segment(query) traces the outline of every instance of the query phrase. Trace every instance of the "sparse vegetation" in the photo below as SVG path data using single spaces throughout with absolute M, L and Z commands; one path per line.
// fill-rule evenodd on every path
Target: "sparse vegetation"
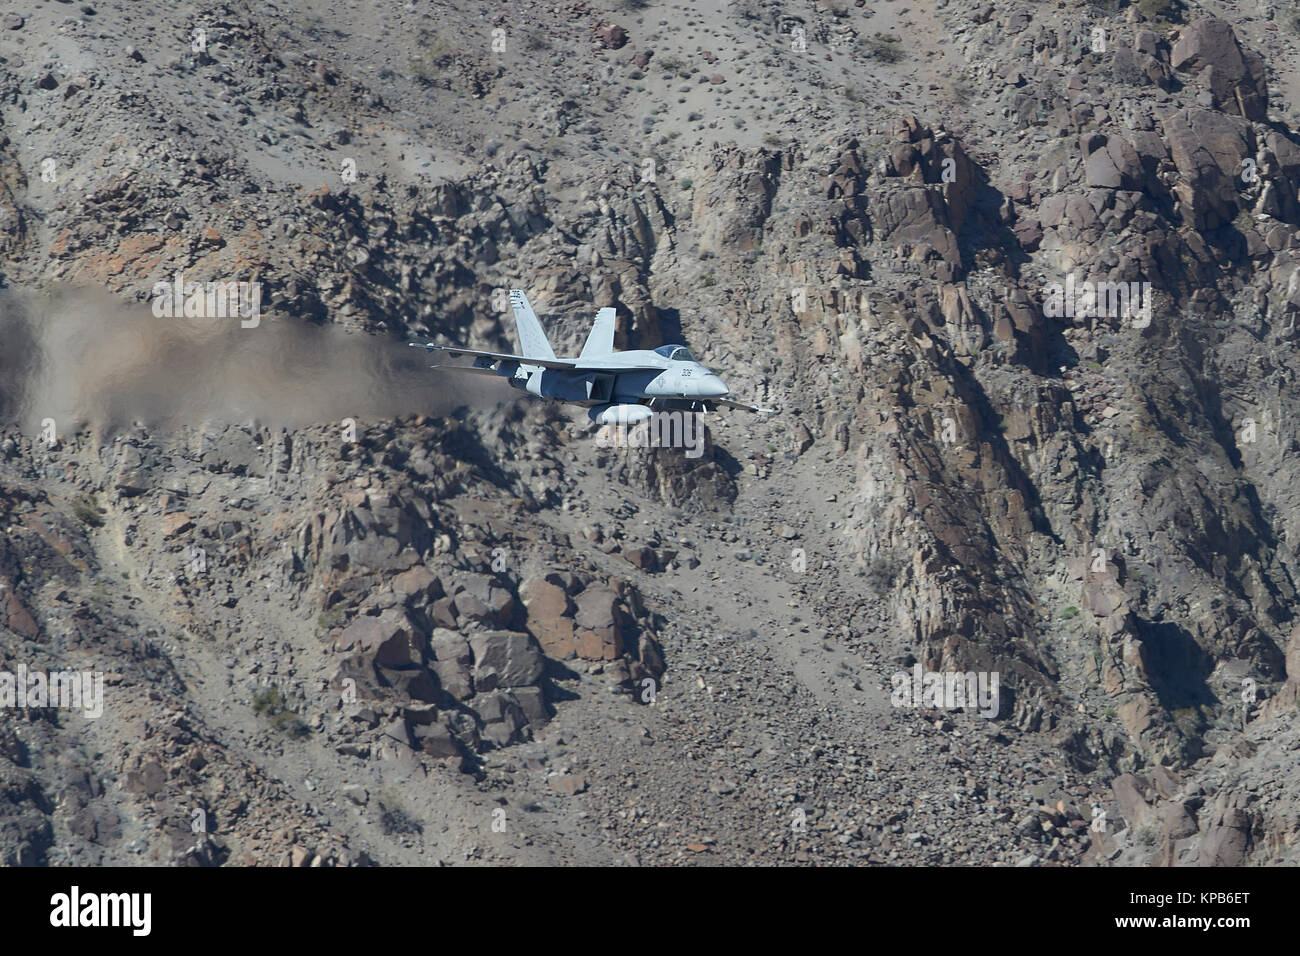
M 406 810 L 397 797 L 393 793 L 386 792 L 379 795 L 376 800 L 380 813 L 380 823 L 384 833 L 388 835 L 401 834 L 421 834 L 423 830 L 422 824 Z
M 890 35 L 878 33 L 861 41 L 867 57 L 886 63 L 898 63 L 906 56 L 900 38 Z
M 454 61 L 454 55 L 450 44 L 441 34 L 422 28 L 418 38 L 418 51 L 410 58 L 410 65 L 413 75 L 422 82 L 431 83 L 441 75 Z
M 954 101 L 957 105 L 965 107 L 971 103 L 975 95 L 975 87 L 968 78 L 959 75 L 952 78 L 950 82 L 950 91 Z
M 295 739 L 299 739 L 308 736 L 310 732 L 306 724 L 300 719 L 296 713 L 286 710 L 275 714 L 269 718 L 269 725 L 275 730 Z
M 1071 620 L 1079 614 L 1079 609 L 1075 606 L 1069 606 L 1063 611 L 1061 616 L 1063 620 Z
M 256 714 L 263 715 L 273 711 L 277 707 L 281 706 L 283 702 L 280 693 L 276 687 L 270 686 L 256 692 L 253 699 L 253 709 Z
M 872 561 L 866 573 L 866 579 L 868 584 L 877 597 L 884 597 L 892 589 L 895 580 L 902 566 L 898 560 L 882 556 Z
M 316 620 L 317 636 L 323 638 L 327 636 L 330 630 L 341 625 L 346 618 L 346 613 L 341 607 L 321 611 Z
M 1206 725 L 1199 707 L 1185 707 L 1173 711 L 1172 716 L 1175 724 L 1185 736 L 1195 738 Z
M 255 693 L 253 701 L 253 712 L 267 719 L 269 726 L 273 729 L 295 739 L 307 736 L 310 730 L 297 714 L 287 709 L 285 700 L 277 687 L 271 685 Z
M 1173 6 L 1172 0 L 1137 0 L 1136 9 L 1140 15 L 1148 20 L 1167 19 Z
M 87 494 L 75 500 L 72 504 L 72 510 L 75 517 L 87 526 L 96 528 L 104 526 L 105 521 L 102 515 L 103 511 L 94 495 Z

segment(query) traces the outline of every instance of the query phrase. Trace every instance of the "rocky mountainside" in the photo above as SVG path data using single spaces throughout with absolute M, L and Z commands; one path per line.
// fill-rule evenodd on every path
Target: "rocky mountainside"
M 102 717 L 49 707 L 0 707 L 0 857 L 6 864 L 651 864 L 1274 865 L 1299 863 L 1300 788 L 1286 776 L 1300 749 L 1300 505 L 1296 319 L 1300 304 L 1300 8 L 1270 3 L 841 0 L 558 3 L 95 3 L 30 0 L 0 22 L 0 669 L 103 672 Z M 684 342 L 742 398 L 776 407 L 776 416 L 710 413 L 704 450 L 605 448 L 581 411 L 426 369 L 401 347 L 408 338 L 514 351 L 506 289 L 525 288 L 560 355 L 578 351 L 597 307 L 615 307 L 620 349 Z M 899 706 L 897 674 L 996 673 L 995 710 Z M 214 318 L 160 311 L 158 294 L 181 282 L 256 283 L 260 311 Z

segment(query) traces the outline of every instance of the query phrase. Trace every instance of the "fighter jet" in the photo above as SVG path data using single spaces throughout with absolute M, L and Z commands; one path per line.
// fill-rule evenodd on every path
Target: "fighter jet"
M 434 365 L 434 369 L 448 369 L 504 377 L 513 387 L 550 400 L 588 407 L 588 417 L 596 424 L 630 425 L 650 419 L 656 409 L 684 408 L 694 410 L 728 407 L 770 414 L 774 411 L 728 398 L 730 391 L 717 374 L 700 364 L 684 345 L 665 345 L 653 350 L 614 351 L 615 308 L 601 308 L 579 357 L 557 358 L 523 290 L 509 291 L 522 354 L 509 354 L 411 342 L 410 347 L 474 358 L 472 366 Z

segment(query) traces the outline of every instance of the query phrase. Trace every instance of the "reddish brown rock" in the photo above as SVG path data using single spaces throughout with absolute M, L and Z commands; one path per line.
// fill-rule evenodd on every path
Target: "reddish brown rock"
M 39 628 L 34 617 L 12 589 L 6 586 L 0 586 L 0 622 L 20 637 L 34 639 L 39 635 Z
M 526 587 L 525 605 L 527 614 L 527 628 L 537 639 L 546 654 L 557 659 L 563 659 L 574 654 L 574 622 L 572 618 L 574 606 L 562 587 L 545 580 L 532 580 Z
M 587 589 L 578 597 L 575 634 L 576 650 L 579 657 L 590 660 L 613 660 L 622 656 L 624 649 L 622 634 L 623 617 L 617 594 L 609 587 L 595 586 Z
M 615 24 L 605 24 L 596 29 L 596 36 L 605 48 L 617 50 L 623 47 L 627 42 L 627 33 L 625 29 Z

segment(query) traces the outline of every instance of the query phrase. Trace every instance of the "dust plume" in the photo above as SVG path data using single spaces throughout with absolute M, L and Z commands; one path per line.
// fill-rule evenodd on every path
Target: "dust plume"
M 349 417 L 384 418 L 413 413 L 444 414 L 465 403 L 488 407 L 518 397 L 500 381 L 428 369 L 435 359 L 428 353 L 407 348 L 403 339 L 347 332 L 338 326 L 316 326 L 264 316 L 257 327 L 243 328 L 238 318 L 155 318 L 149 305 L 125 303 L 100 290 L 66 288 L 42 297 L 23 297 L 8 291 L 0 299 L 0 421 L 15 421 L 34 429 L 42 419 L 53 418 L 63 430 L 83 424 L 112 429 L 137 421 L 160 427 L 177 428 L 215 421 L 238 422 L 253 420 L 288 428 Z

